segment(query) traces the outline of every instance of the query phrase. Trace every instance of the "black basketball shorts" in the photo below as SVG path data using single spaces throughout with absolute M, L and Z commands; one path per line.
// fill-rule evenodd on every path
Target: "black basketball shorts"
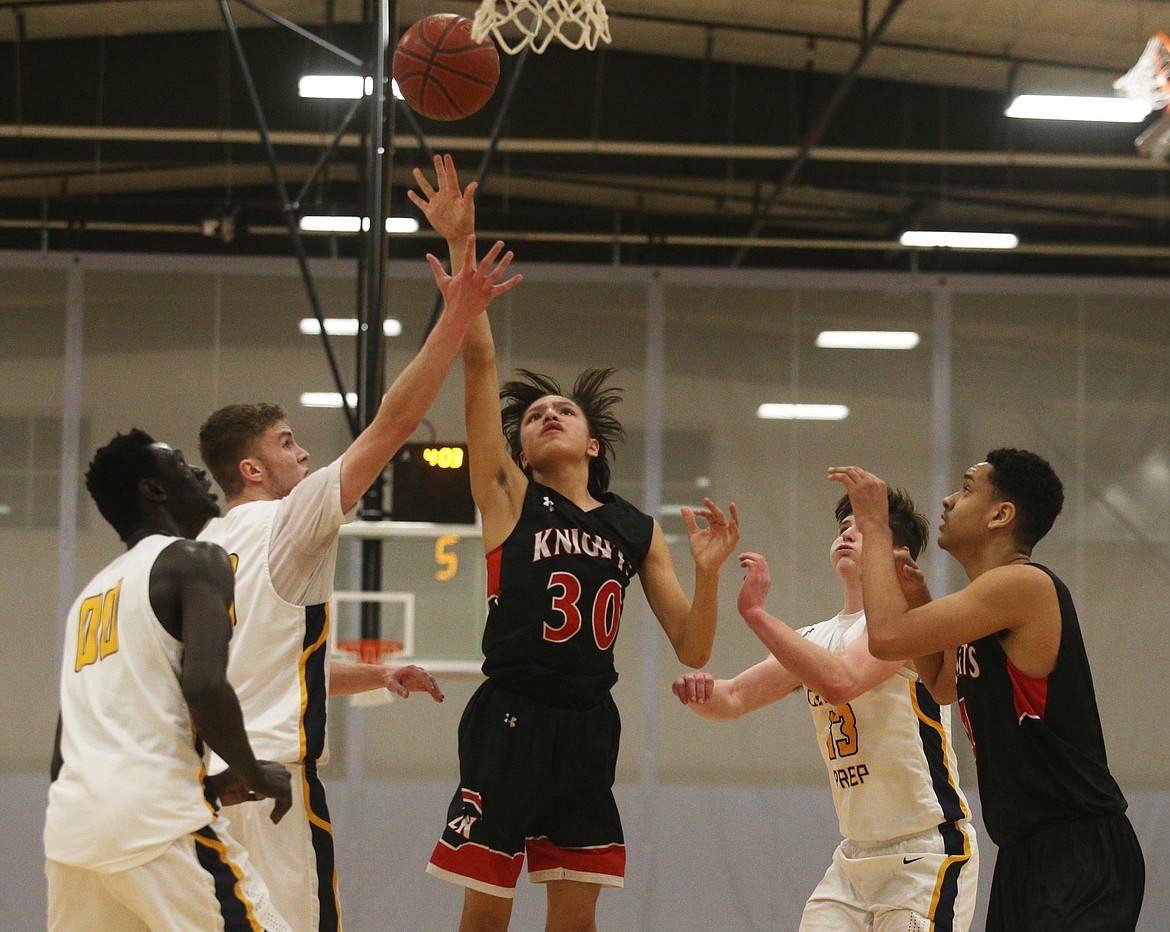
M 530 882 L 569 880 L 618 887 L 624 885 L 625 847 L 619 813 L 612 793 L 620 736 L 620 717 L 610 694 L 588 711 L 546 705 L 507 691 L 489 679 L 477 690 L 466 707 L 459 728 L 460 786 L 456 789 L 447 814 L 448 821 L 426 870 L 444 879 L 497 896 L 512 897 L 526 852 Z

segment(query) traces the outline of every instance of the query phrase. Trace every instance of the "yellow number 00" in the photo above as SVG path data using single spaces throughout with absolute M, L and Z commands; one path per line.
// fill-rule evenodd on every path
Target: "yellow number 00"
M 102 595 L 93 595 L 84 600 L 80 609 L 75 672 L 85 667 L 118 651 L 117 619 L 119 595 L 122 582 L 120 579 L 115 586 Z

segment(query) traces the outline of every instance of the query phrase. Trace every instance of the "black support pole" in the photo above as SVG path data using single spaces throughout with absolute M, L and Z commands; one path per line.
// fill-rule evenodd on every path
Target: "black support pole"
M 364 215 L 369 218 L 369 226 L 364 232 L 360 271 L 360 301 L 358 349 L 359 418 L 364 429 L 373 421 L 381 401 L 385 382 L 383 332 L 387 198 L 386 179 L 392 164 L 386 123 L 387 76 L 386 59 L 391 27 L 397 20 L 391 13 L 391 0 L 367 0 L 365 21 L 371 38 L 367 71 L 373 82 L 366 141 Z M 361 549 L 361 587 L 363 592 L 376 592 L 382 589 L 382 539 L 363 537 Z M 363 497 L 360 516 L 368 521 L 384 519 L 384 477 L 380 475 Z M 381 604 L 376 602 L 362 602 L 361 637 L 366 640 L 381 639 Z

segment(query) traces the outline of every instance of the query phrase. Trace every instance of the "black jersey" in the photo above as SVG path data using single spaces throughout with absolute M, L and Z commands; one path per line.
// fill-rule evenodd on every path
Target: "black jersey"
M 601 506 L 587 512 L 554 490 L 530 480 L 517 525 L 502 545 L 487 555 L 489 608 L 483 640 L 484 673 L 506 688 L 558 706 L 588 707 L 600 700 L 617 681 L 612 654 L 627 586 L 650 550 L 654 520 L 611 492 L 600 497 Z
M 1076 611 L 1067 586 L 1046 567 L 1030 563 L 1045 572 L 1055 584 L 1061 617 L 1060 643 L 1055 668 L 1047 677 L 1035 678 L 1023 674 L 1008 660 L 996 633 L 959 648 L 957 683 L 961 710 L 975 754 L 984 821 L 992 840 L 1002 847 L 1027 837 L 1045 824 L 1122 813 L 1128 804 L 1109 770 L 1092 678 Z

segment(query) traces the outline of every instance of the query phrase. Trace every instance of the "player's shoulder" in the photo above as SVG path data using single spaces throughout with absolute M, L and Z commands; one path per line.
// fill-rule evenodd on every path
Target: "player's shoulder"
M 1009 590 L 1020 592 L 1037 591 L 1051 591 L 1056 583 L 1056 576 L 1039 564 L 1029 563 L 1012 563 L 995 567 L 982 573 L 972 582 L 972 586 L 988 589 Z
M 226 551 L 218 544 L 207 540 L 178 538 L 160 552 L 155 565 L 157 570 L 180 577 L 206 575 L 214 578 L 226 571 L 230 579 L 232 573 L 230 560 Z

